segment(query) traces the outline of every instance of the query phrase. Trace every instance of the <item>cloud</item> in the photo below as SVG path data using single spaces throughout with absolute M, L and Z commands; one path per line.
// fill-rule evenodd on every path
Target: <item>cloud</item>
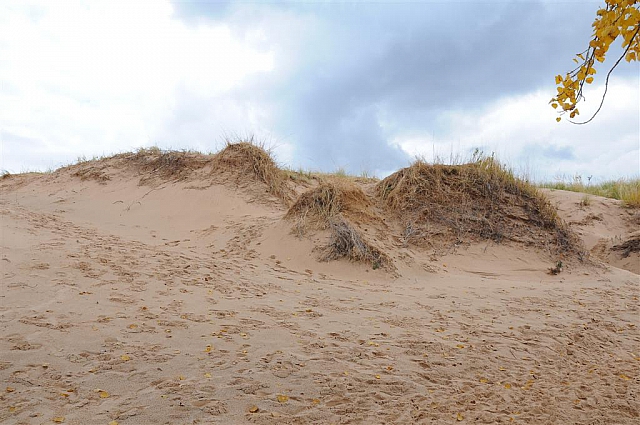
M 555 113 L 548 105 L 548 94 L 541 90 L 528 94 L 502 97 L 476 109 L 459 108 L 441 112 L 436 119 L 443 130 L 429 135 L 409 132 L 395 138 L 395 143 L 411 154 L 433 159 L 434 155 L 445 159 L 450 156 L 450 152 L 468 154 L 478 147 L 488 153 L 495 153 L 500 159 L 537 180 L 548 180 L 558 176 L 593 175 L 598 179 L 637 175 L 640 168 L 640 116 L 638 112 L 640 101 L 637 78 L 618 78 L 610 84 L 604 108 L 592 123 L 582 126 L 571 124 L 565 121 L 557 124 L 554 119 Z M 589 102 L 584 103 L 582 116 L 589 117 L 596 109 L 604 89 L 604 84 L 589 88 Z
M 48 1 L 24 6 L 20 3 L 0 5 L 0 80 L 8 83 L 0 88 L 0 123 L 5 131 L 19 137 L 36 140 L 53 151 L 68 151 L 88 154 L 115 151 L 152 143 L 163 123 L 180 115 L 174 108 L 177 92 L 197 93 L 201 96 L 219 96 L 241 85 L 248 75 L 267 72 L 273 68 L 273 54 L 267 50 L 255 49 L 236 39 L 226 24 L 190 26 L 173 18 L 170 3 L 160 1 L 130 2 L 91 1 L 87 3 L 70 1 L 62 8 Z M 3 139 L 3 145 L 18 143 L 16 137 Z

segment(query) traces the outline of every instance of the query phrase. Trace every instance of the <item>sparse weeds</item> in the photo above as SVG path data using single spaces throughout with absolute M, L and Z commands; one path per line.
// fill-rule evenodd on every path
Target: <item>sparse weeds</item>
M 12 175 L 9 171 L 5 170 L 1 170 L 3 171 L 0 174 L 0 180 L 4 180 L 9 178 L 13 176 Z
M 591 199 L 589 195 L 587 194 L 585 194 L 581 199 L 579 205 L 584 208 L 590 206 L 591 204 Z
M 590 179 L 586 185 L 580 176 L 575 176 L 571 179 L 561 178 L 557 182 L 549 183 L 544 183 L 539 186 L 545 188 L 578 192 L 615 199 L 622 200 L 627 207 L 640 208 L 640 178 L 636 178 L 613 180 L 606 181 L 592 185 Z

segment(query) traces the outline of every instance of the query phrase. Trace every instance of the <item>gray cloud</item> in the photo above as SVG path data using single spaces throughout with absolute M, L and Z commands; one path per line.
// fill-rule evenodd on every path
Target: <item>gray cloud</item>
M 590 26 L 597 4 L 559 4 L 554 2 L 440 3 L 416 3 L 314 4 L 282 3 L 278 5 L 175 2 L 176 14 L 189 22 L 208 19 L 226 22 L 241 32 L 261 27 L 279 48 L 278 57 L 291 65 L 280 72 L 257 81 L 240 95 L 245 101 L 269 105 L 273 111 L 273 130 L 290 138 L 296 147 L 296 156 L 303 166 L 326 169 L 344 167 L 353 173 L 369 166 L 383 171 L 405 165 L 409 157 L 390 142 L 398 132 L 446 133 L 436 119 L 440 112 L 449 108 L 477 108 L 500 97 L 520 94 L 546 86 L 553 93 L 553 76 L 567 67 L 572 56 L 586 44 L 591 30 Z M 312 22 L 308 29 L 297 27 L 288 32 L 285 27 L 297 18 Z M 571 152 L 549 151 L 547 155 L 566 158 Z M 300 40 L 305 44 L 297 50 L 290 37 Z

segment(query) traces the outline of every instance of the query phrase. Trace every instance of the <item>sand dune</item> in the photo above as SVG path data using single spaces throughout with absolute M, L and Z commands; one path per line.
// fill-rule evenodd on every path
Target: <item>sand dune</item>
M 216 159 L 195 156 L 137 158 L 137 167 L 129 167 L 133 157 L 127 155 L 42 174 L 15 175 L 0 181 L 2 291 L 0 295 L 0 423 L 137 424 L 256 423 L 273 424 L 336 423 L 434 423 L 631 424 L 640 421 L 639 257 L 637 251 L 610 250 L 633 238 L 638 216 L 613 201 L 594 197 L 590 206 L 581 208 L 579 195 L 560 191 L 548 193 L 563 219 L 580 235 L 591 259 L 550 250 L 544 230 L 523 228 L 504 241 L 472 236 L 434 247 L 402 239 L 395 223 L 372 202 L 367 214 L 343 212 L 363 242 L 388 256 L 388 265 L 347 260 L 319 261 L 331 230 L 320 225 L 299 235 L 295 220 L 284 218 L 298 195 L 319 186 L 317 182 L 291 181 L 280 187 L 239 174 L 212 173 Z M 359 182 L 365 205 L 375 192 L 374 182 Z M 557 276 L 547 272 L 561 258 L 564 268 Z M 437 223 L 426 225 L 434 241 L 451 240 L 434 236 Z

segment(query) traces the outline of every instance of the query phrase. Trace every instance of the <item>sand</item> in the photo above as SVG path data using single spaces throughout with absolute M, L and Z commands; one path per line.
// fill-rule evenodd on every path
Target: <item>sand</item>
M 395 273 L 345 261 L 318 262 L 313 239 L 297 238 L 283 217 L 287 208 L 273 199 L 227 184 L 197 184 L 193 181 L 163 182 L 151 187 L 125 173 L 112 172 L 109 179 L 81 179 L 68 172 L 13 176 L 0 182 L 1 251 L 0 336 L 0 422 L 10 424 L 236 424 L 247 423 L 270 424 L 407 424 L 420 423 L 631 424 L 640 421 L 640 285 L 638 256 L 619 259 L 607 249 L 637 230 L 633 214 L 614 201 L 593 197 L 590 207 L 580 207 L 580 195 L 556 190 L 548 194 L 591 249 L 593 262 L 569 262 L 558 276 L 546 273 L 553 261 L 543 251 L 510 244 L 485 243 L 463 246 L 439 256 L 413 248 L 388 252 L 398 266 Z

